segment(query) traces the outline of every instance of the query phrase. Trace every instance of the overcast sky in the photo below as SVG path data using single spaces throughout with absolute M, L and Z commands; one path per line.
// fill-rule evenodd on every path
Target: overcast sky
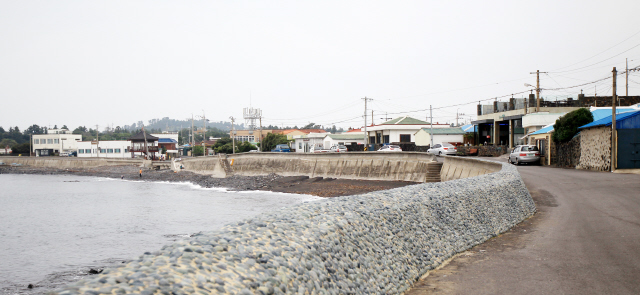
M 374 122 L 405 115 L 426 120 L 429 104 L 434 106 L 434 121 L 455 123 L 456 112 L 464 113 L 465 120 L 474 119 L 478 101 L 525 91 L 524 83 L 535 84 L 535 76 L 528 73 L 538 70 L 550 73 L 541 75 L 541 88 L 568 87 L 610 76 L 613 65 L 624 71 L 626 57 L 631 68 L 640 65 L 640 1 L 221 1 L 2 1 L 0 12 L 0 127 L 18 126 L 23 129 L 33 124 L 44 126 L 116 126 L 163 117 L 182 119 L 204 113 L 211 121 L 228 121 L 231 115 L 241 121 L 243 108 L 251 106 L 262 109 L 265 124 L 300 126 L 310 123 L 358 128 L 363 125 L 364 97 L 370 97 L 369 112 L 374 111 Z M 590 94 L 611 95 L 611 79 L 603 82 L 561 91 L 543 91 L 543 98 L 577 96 L 581 89 Z M 635 72 L 630 76 L 629 95 L 640 95 L 640 74 Z M 620 76 L 618 94 L 624 94 L 624 76 Z

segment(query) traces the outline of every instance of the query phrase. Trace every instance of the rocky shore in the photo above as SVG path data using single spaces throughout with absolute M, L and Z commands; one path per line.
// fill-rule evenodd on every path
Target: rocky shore
M 25 166 L 0 166 L 0 174 L 28 174 L 51 175 L 69 175 L 103 177 L 130 180 L 138 180 L 156 182 L 160 181 L 173 182 L 189 182 L 207 188 L 217 187 L 237 191 L 247 191 L 256 190 L 315 195 L 322 197 L 333 197 L 359 194 L 416 184 L 412 182 L 394 181 L 376 181 L 324 178 L 320 177 L 312 178 L 305 176 L 281 176 L 274 174 L 262 176 L 243 176 L 235 175 L 225 178 L 213 178 L 207 175 L 201 175 L 186 171 L 176 173 L 170 170 L 162 170 L 158 171 L 143 169 L 141 178 L 139 174 L 139 168 L 134 166 L 105 166 L 92 168 L 74 169 L 61 169 Z

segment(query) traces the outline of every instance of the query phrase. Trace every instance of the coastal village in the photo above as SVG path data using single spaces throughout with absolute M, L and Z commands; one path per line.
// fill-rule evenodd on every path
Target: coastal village
M 560 101 L 547 101 L 532 94 L 527 98 L 510 98 L 504 102 L 496 100 L 490 104 L 477 104 L 477 118 L 464 125 L 424 121 L 406 115 L 376 124 L 372 122 L 363 127 L 340 132 L 322 129 L 268 129 L 255 125 L 255 120 L 261 120 L 260 116 L 248 116 L 248 128 L 228 130 L 222 137 L 202 136 L 209 130 L 204 127 L 184 129 L 185 137 L 180 136 L 179 132 L 165 130 L 155 133 L 142 130 L 123 140 L 100 140 L 99 135 L 91 140 L 83 139 L 83 135 L 64 128 L 40 129 L 44 134 L 30 133 L 29 154 L 15 150 L 16 145 L 5 145 L 0 154 L 38 157 L 51 156 L 90 158 L 146 158 L 158 161 L 168 161 L 194 156 L 213 156 L 221 152 L 217 143 L 222 142 L 232 146 L 221 153 L 256 152 L 274 152 L 275 144 L 286 144 L 286 152 L 305 153 L 319 153 L 340 151 L 332 147 L 344 146 L 346 152 L 377 151 L 387 145 L 398 145 L 403 152 L 427 152 L 433 144 L 447 143 L 457 147 L 457 156 L 497 156 L 508 153 L 519 145 L 536 145 L 540 151 L 540 165 L 567 167 L 601 171 L 615 169 L 638 169 L 640 164 L 635 139 L 639 136 L 635 130 L 640 128 L 640 96 L 617 96 L 616 141 L 612 143 L 612 97 L 578 95 L 576 99 L 570 98 Z M 587 108 L 593 116 L 593 122 L 578 128 L 580 132 L 569 142 L 557 142 L 553 140 L 554 124 L 565 115 L 581 108 Z M 261 146 L 264 140 L 275 135 L 279 142 Z M 260 109 L 248 109 L 251 114 L 261 114 Z

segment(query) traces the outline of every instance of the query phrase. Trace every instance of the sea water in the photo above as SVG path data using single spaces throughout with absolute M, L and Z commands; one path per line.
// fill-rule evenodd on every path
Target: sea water
M 85 276 L 90 269 L 98 270 L 104 267 L 112 267 L 135 258 L 147 251 L 152 252 L 165 245 L 181 239 L 187 239 L 194 233 L 219 229 L 226 224 L 266 212 L 301 203 L 321 199 L 313 196 L 256 191 L 252 192 L 232 192 L 217 188 L 203 188 L 187 183 L 167 183 L 132 181 L 94 177 L 55 175 L 33 175 L 1 174 L 0 179 L 0 292 L 7 294 L 34 294 L 62 286 Z M 26 289 L 27 284 L 33 284 L 36 289 Z

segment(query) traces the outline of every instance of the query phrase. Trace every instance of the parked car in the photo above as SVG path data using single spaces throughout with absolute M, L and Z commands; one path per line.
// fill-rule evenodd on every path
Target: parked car
M 540 152 L 538 147 L 534 145 L 519 145 L 521 146 L 516 146 L 510 154 L 508 162 L 513 164 L 518 165 L 522 163 L 535 163 L 540 164 Z
M 428 153 L 440 156 L 445 155 L 456 155 L 457 153 L 457 149 L 456 147 L 449 143 L 442 143 L 440 144 L 436 144 L 431 148 L 427 150 L 427 154 Z
M 402 152 L 402 150 L 400 146 L 396 145 L 384 145 L 378 150 L 376 151 L 381 152 Z
M 286 144 L 277 144 L 275 148 L 270 151 L 272 152 L 291 152 L 290 147 Z
M 346 146 L 342 145 L 335 145 L 330 148 L 329 152 L 347 152 L 348 150 Z
M 316 145 L 311 147 L 310 152 L 315 153 L 329 152 L 327 151 L 329 150 L 324 149 L 322 145 Z

